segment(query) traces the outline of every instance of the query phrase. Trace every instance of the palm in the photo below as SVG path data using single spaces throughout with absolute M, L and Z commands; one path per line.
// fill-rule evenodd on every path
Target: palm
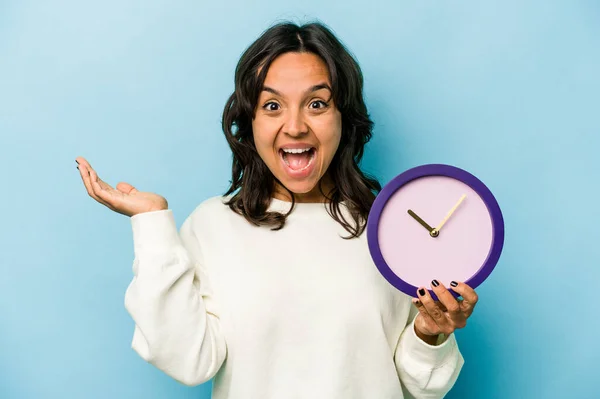
M 106 206 L 110 209 L 118 213 L 129 216 L 133 216 L 140 213 L 149 212 L 168 208 L 168 204 L 165 198 L 157 194 L 149 192 L 143 192 L 138 190 L 130 184 L 122 182 L 117 184 L 115 188 L 100 179 L 89 163 L 84 158 L 80 157 L 76 160 L 78 163 L 81 176 L 89 195 L 98 202 Z

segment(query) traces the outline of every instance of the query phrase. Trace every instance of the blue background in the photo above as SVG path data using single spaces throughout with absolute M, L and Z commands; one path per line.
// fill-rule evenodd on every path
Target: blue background
M 600 273 L 599 233 L 600 117 L 600 3 L 593 0 L 535 1 L 303 1 L 297 7 L 271 1 L 149 1 L 0 1 L 0 168 L 2 223 L 0 234 L 0 398 L 209 398 L 210 383 L 194 388 L 182 386 L 144 362 L 129 348 L 134 326 L 123 306 L 123 296 L 132 276 L 132 240 L 129 220 L 104 208 L 87 196 L 76 169 L 75 156 L 85 156 L 109 184 L 125 181 L 168 198 L 179 225 L 200 201 L 224 191 L 230 177 L 230 154 L 219 126 L 222 108 L 233 87 L 233 70 L 242 51 L 271 23 L 284 19 L 302 22 L 318 19 L 328 24 L 359 59 L 365 75 L 365 94 L 377 129 L 362 166 L 385 182 L 409 167 L 432 162 L 450 163 L 467 169 L 484 181 L 496 195 L 506 218 L 506 246 L 495 273 L 478 290 L 481 300 L 467 328 L 456 333 L 467 363 L 449 398 L 596 398 L 600 353 L 597 290 Z

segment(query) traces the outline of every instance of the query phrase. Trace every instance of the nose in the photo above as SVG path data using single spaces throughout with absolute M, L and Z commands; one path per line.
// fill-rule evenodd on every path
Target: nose
M 308 132 L 308 128 L 305 122 L 301 111 L 295 110 L 289 112 L 283 128 L 284 133 L 292 137 L 298 137 L 303 135 Z

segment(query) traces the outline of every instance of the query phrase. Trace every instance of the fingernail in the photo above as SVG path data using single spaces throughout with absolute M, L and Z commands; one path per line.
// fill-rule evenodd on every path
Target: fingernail
M 454 281 L 453 281 L 449 284 L 453 287 L 457 287 L 458 285 L 458 283 Z
M 420 290 L 419 288 L 419 295 L 424 296 L 425 294 L 425 290 L 421 288 Z
M 433 281 L 432 279 L 432 285 L 435 287 L 439 286 L 439 282 L 438 281 L 434 279 Z

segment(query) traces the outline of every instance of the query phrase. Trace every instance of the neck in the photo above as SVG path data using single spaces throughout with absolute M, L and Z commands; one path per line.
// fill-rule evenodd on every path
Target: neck
M 310 191 L 306 193 L 292 193 L 296 203 L 320 203 L 329 202 L 329 199 L 322 193 L 330 193 L 333 189 L 334 185 L 329 178 L 324 176 L 318 184 Z M 275 188 L 273 193 L 273 197 L 282 201 L 291 202 L 292 200 L 290 193 L 287 189 L 276 182 Z

